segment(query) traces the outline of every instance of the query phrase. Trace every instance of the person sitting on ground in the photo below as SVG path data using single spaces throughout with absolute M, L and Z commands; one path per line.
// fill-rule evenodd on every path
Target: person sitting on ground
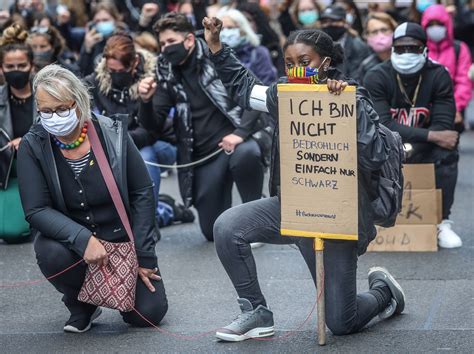
M 54 63 L 56 63 L 64 67 L 78 75 L 80 75 L 80 71 L 73 53 L 66 49 L 64 39 L 56 28 L 52 26 L 37 26 L 30 29 L 29 41 L 34 53 L 34 58 L 35 70 L 38 71 L 47 65 Z
M 423 12 L 421 24 L 427 35 L 428 56 L 433 60 L 445 66 L 448 70 L 453 82 L 455 101 L 456 105 L 455 128 L 460 132 L 464 130 L 464 112 L 471 98 L 472 92 L 472 83 L 469 77 L 468 73 L 472 63 L 469 47 L 463 42 L 458 41 L 454 39 L 453 21 L 443 5 L 432 5 Z
M 260 45 L 260 40 L 256 33 L 252 30 L 250 24 L 246 18 L 240 11 L 233 9 L 225 9 L 218 13 L 218 17 L 223 20 L 223 29 L 221 33 L 221 40 L 232 48 L 241 62 L 264 84 L 268 85 L 277 79 L 277 73 L 276 69 L 273 65 L 268 49 Z
M 456 112 L 452 81 L 448 72 L 443 66 L 428 59 L 426 43 L 427 39 L 422 27 L 416 23 L 406 22 L 397 27 L 393 36 L 393 49 L 390 60 L 377 66 L 365 75 L 364 84 L 373 99 L 375 109 L 379 115 L 381 122 L 391 130 L 399 132 L 404 143 L 410 143 L 413 147 L 412 155 L 407 159 L 407 163 L 435 163 L 436 187 L 442 190 L 442 210 L 443 221 L 438 227 L 438 242 L 440 247 L 449 248 L 460 247 L 463 241 L 452 229 L 452 223 L 449 219 L 453 203 L 458 171 L 458 134 L 454 129 L 454 120 Z
M 109 3 L 100 3 L 94 7 L 94 10 L 92 16 L 92 20 L 87 26 L 84 41 L 81 50 L 78 64 L 80 68 L 82 75 L 86 76 L 92 73 L 100 60 L 105 46 L 106 40 L 116 32 L 124 31 L 126 28 L 125 24 L 119 22 L 119 13 L 113 4 Z
M 338 69 L 347 77 L 356 80 L 362 79 L 359 76 L 359 69 L 361 64 L 366 58 L 370 56 L 370 49 L 362 40 L 355 31 L 351 29 L 346 19 L 346 10 L 340 5 L 334 5 L 327 8 L 320 15 L 321 29 L 330 36 L 333 40 L 341 45 L 344 50 L 344 61 Z
M 389 59 L 392 51 L 392 46 L 393 32 L 397 26 L 397 24 L 391 16 L 385 13 L 379 12 L 369 14 L 366 24 L 365 33 L 367 43 L 373 52 L 370 56 L 363 60 L 359 69 L 359 77 L 362 81 L 368 71 L 377 65 Z
M 156 163 L 172 165 L 176 162 L 176 153 L 175 140 L 170 123 L 164 134 L 159 135 L 145 129 L 138 121 L 140 101 L 138 87 L 140 80 L 155 75 L 156 65 L 156 57 L 145 50 L 136 51 L 133 40 L 128 34 L 123 33 L 114 35 L 107 40 L 101 60 L 95 69 L 94 73 L 85 78 L 86 85 L 91 88 L 93 103 L 93 110 L 102 115 L 111 116 L 118 114 L 125 114 L 128 119 L 128 130 L 135 144 L 138 148 L 144 160 Z M 159 193 L 161 179 L 160 175 L 161 171 L 159 167 L 147 166 L 148 170 L 154 183 L 155 199 L 158 204 Z
M 126 121 L 95 115 L 91 112 L 89 93 L 84 83 L 71 72 L 61 66 L 52 64 L 37 73 L 33 84 L 40 122 L 34 125 L 22 141 L 18 155 L 18 172 L 21 199 L 27 220 L 35 234 L 34 248 L 40 270 L 49 281 L 63 296 L 63 301 L 71 314 L 64 326 L 65 332 L 80 333 L 90 330 L 92 321 L 101 314 L 100 308 L 77 300 L 86 275 L 87 264 L 106 265 L 109 257 L 100 240 L 111 242 L 126 242 L 130 240 L 122 223 L 99 167 L 87 133 L 88 127 L 94 125 L 106 155 L 132 226 L 138 262 L 135 308 L 146 318 L 157 325 L 164 316 L 168 307 L 164 286 L 159 274 L 155 248 L 158 234 L 155 224 L 155 204 L 152 183 L 140 154 L 128 134 Z M 125 322 L 137 326 L 150 326 L 136 311 L 120 313 Z M 49 278 L 81 260 L 85 260 L 60 276 Z
M 378 117 L 372 107 L 368 92 L 359 86 L 356 93 L 358 129 L 357 133 L 359 173 L 358 204 L 359 226 L 358 241 L 347 241 L 329 240 L 325 241 L 326 324 L 336 336 L 358 332 L 375 316 L 386 318 L 404 311 L 405 297 L 400 286 L 384 268 L 371 269 L 369 273 L 369 291 L 357 295 L 356 282 L 357 257 L 365 252 L 368 244 L 376 235 L 372 213 L 368 208 L 372 192 L 369 186 L 374 173 L 378 171 L 388 157 L 388 149 L 378 127 Z M 224 212 L 215 223 L 214 230 L 217 253 L 238 294 L 242 313 L 229 325 L 217 331 L 216 336 L 220 339 L 228 341 L 240 341 L 251 338 L 267 337 L 274 334 L 273 314 L 268 307 L 259 285 L 255 264 L 250 245 L 251 241 L 278 244 L 297 244 L 315 281 L 315 253 L 313 249 L 313 239 L 281 236 L 281 209 L 279 197 L 279 134 L 276 128 L 273 142 L 272 161 L 270 176 L 270 197 L 238 206 Z M 222 46 L 219 35 L 222 25 L 221 20 L 205 18 L 204 22 L 206 39 L 211 53 L 211 58 L 222 81 L 228 89 L 231 96 L 243 107 L 268 111 L 274 120 L 278 123 L 278 88 L 275 82 L 269 87 L 261 86 L 251 73 L 241 65 L 228 46 Z M 287 69 L 309 67 L 318 70 L 318 83 L 327 84 L 330 93 L 339 94 L 349 83 L 341 80 L 342 74 L 335 68 L 343 59 L 342 48 L 323 32 L 318 30 L 300 30 L 292 33 L 287 40 L 284 50 Z
M 198 213 L 201 230 L 207 240 L 213 241 L 213 224 L 221 213 L 231 207 L 232 197 L 232 186 L 235 181 L 243 203 L 262 198 L 263 174 L 262 154 L 259 145 L 252 135 L 259 127 L 255 127 L 259 112 L 243 111 L 229 97 L 225 87 L 218 78 L 208 56 L 208 48 L 203 40 L 196 38 L 193 27 L 184 14 L 169 13 L 157 22 L 154 28 L 160 43 L 161 53 L 158 58 L 158 83 L 153 77 L 144 79 L 140 83 L 139 90 L 143 103 L 140 108 L 140 121 L 146 129 L 160 133 L 171 107 L 177 107 L 174 121 L 178 144 L 178 165 L 188 164 L 207 158 L 221 147 L 226 151 L 191 168 L 179 169 L 178 174 L 181 195 L 186 207 L 194 205 Z

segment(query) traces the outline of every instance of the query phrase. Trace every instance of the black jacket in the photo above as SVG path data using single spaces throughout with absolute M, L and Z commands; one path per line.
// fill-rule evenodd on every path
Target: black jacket
M 379 64 L 383 62 L 382 61 L 378 56 L 376 53 L 372 53 L 370 56 L 363 60 L 361 64 L 360 63 L 359 71 L 358 75 L 360 82 L 363 82 L 365 75 L 372 69 Z
M 165 132 L 160 136 L 147 130 L 138 123 L 139 101 L 138 86 L 141 79 L 155 75 L 156 63 L 155 57 L 150 53 L 146 51 L 138 51 L 140 62 L 137 67 L 134 81 L 130 87 L 125 87 L 118 89 L 113 87 L 111 76 L 106 66 L 106 59 L 102 58 L 95 69 L 95 72 L 84 78 L 85 83 L 90 89 L 93 101 L 92 102 L 93 110 L 98 112 L 98 114 L 111 117 L 116 114 L 124 114 L 128 116 L 128 132 L 139 149 L 152 144 L 160 138 L 170 142 L 174 142 L 172 128 L 170 124 L 166 124 Z
M 147 103 L 142 103 L 140 108 L 139 121 L 146 129 L 156 132 L 161 132 L 169 111 L 172 107 L 176 107 L 176 114 L 174 120 L 174 128 L 178 143 L 177 164 L 186 164 L 192 162 L 194 141 L 193 134 L 192 114 L 187 96 L 192 93 L 185 92 L 179 74 L 161 54 L 158 58 L 157 71 L 158 87 L 152 101 Z M 235 128 L 234 133 L 244 138 L 254 133 L 257 129 L 254 123 L 258 118 L 258 114 L 243 114 L 243 110 L 230 99 L 226 89 L 219 78 L 209 57 L 209 52 L 207 46 L 203 40 L 197 38 L 195 48 L 198 64 L 199 77 L 197 79 L 202 89 L 211 101 L 231 123 Z M 180 169 L 178 173 L 181 196 L 186 206 L 193 205 L 193 178 L 194 174 L 192 168 Z
M 344 50 L 344 60 L 343 64 L 337 67 L 344 75 L 344 76 L 358 81 L 362 79 L 359 75 L 359 69 L 361 64 L 370 54 L 370 48 L 357 36 L 347 33 L 345 36 L 343 48 Z
M 19 149 L 17 166 L 20 194 L 26 219 L 33 229 L 45 236 L 66 244 L 79 255 L 83 256 L 92 231 L 68 217 L 68 212 L 66 208 L 49 135 L 40 124 L 35 124 L 23 138 Z M 94 122 L 105 141 L 107 154 L 112 171 L 129 217 L 135 240 L 135 245 L 140 266 L 151 269 L 156 267 L 157 262 L 155 248 L 158 233 L 155 222 L 155 205 L 153 189 L 153 185 L 141 156 L 127 133 L 127 124 L 119 119 L 115 120 L 101 116 L 96 116 Z
M 379 132 L 377 114 L 373 108 L 368 92 L 362 87 L 358 87 L 356 95 L 357 127 L 358 157 L 359 178 L 358 182 L 359 231 L 358 250 L 360 254 L 364 253 L 369 242 L 375 238 L 376 232 L 374 225 L 372 209 L 370 203 L 374 197 L 371 183 L 373 172 L 377 172 L 388 157 L 388 147 Z M 251 91 L 254 85 L 258 84 L 256 80 L 239 62 L 228 46 L 224 46 L 223 50 L 211 56 L 219 76 L 228 89 L 232 97 L 244 108 L 250 108 L 249 100 Z M 273 141 L 272 158 L 270 177 L 270 194 L 274 196 L 279 194 L 280 176 L 279 155 L 278 100 L 277 83 L 271 85 L 267 91 L 267 107 L 276 125 Z M 328 77 L 341 80 L 342 76 L 338 71 L 331 71 Z
M 369 91 L 374 103 L 374 107 L 378 114 L 382 123 L 393 131 L 397 131 L 401 135 L 403 142 L 416 143 L 426 143 L 429 130 L 454 130 L 454 118 L 456 110 L 455 106 L 452 81 L 448 72 L 443 66 L 428 60 L 419 74 L 405 77 L 401 76 L 402 80 L 406 85 L 405 89 L 409 98 L 413 98 L 420 74 L 422 75 L 422 80 L 414 110 L 411 110 L 411 104 L 404 98 L 397 81 L 397 74 L 389 60 L 377 66 L 366 74 L 364 81 L 364 85 Z

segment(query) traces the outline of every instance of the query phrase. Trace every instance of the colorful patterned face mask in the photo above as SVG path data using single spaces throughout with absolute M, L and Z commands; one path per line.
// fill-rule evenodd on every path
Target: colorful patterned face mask
M 288 83 L 309 84 L 319 84 L 319 72 L 318 68 L 304 67 L 295 67 L 287 69 Z

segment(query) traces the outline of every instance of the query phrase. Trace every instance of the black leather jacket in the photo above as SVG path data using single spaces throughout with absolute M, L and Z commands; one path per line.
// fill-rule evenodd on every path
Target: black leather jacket
M 373 219 L 373 214 L 370 202 L 374 199 L 372 184 L 373 173 L 379 170 L 383 163 L 387 160 L 389 149 L 378 129 L 378 116 L 373 108 L 368 91 L 359 85 L 356 92 L 357 129 L 358 155 L 358 187 L 359 198 L 358 202 L 359 216 L 359 229 L 358 252 L 362 255 L 366 250 L 368 243 L 375 238 L 376 232 Z M 229 47 L 225 46 L 222 50 L 211 57 L 219 76 L 233 98 L 243 108 L 250 108 L 250 95 L 253 87 L 259 82 L 242 66 Z M 279 150 L 278 109 L 277 83 L 273 83 L 268 89 L 266 102 L 267 108 L 275 122 L 276 126 L 273 141 L 270 181 L 270 195 L 274 196 L 279 194 L 280 177 Z M 329 77 L 333 79 L 344 79 L 339 71 L 334 70 L 329 73 Z M 354 81 L 348 82 L 355 85 Z
M 20 194 L 26 219 L 33 229 L 45 236 L 65 243 L 79 255 L 83 255 L 93 231 L 69 218 L 64 199 L 53 153 L 50 136 L 40 124 L 35 124 L 23 138 L 19 148 L 17 166 Z M 155 219 L 155 205 L 152 182 L 139 152 L 129 136 L 127 130 L 127 122 L 120 119 L 125 116 L 120 116 L 115 120 L 102 116 L 93 116 L 100 127 L 100 132 L 104 138 L 110 165 L 127 212 L 135 239 L 135 244 L 139 265 L 151 269 L 157 266 L 155 247 L 158 237 Z M 127 171 L 135 171 L 129 175 Z M 129 186 L 135 186 L 132 190 Z

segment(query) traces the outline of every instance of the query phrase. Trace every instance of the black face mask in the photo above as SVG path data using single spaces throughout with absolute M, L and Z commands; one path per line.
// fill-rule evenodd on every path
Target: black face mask
M 181 42 L 176 44 L 170 45 L 163 50 L 163 55 L 171 64 L 175 66 L 180 64 L 185 61 L 189 53 L 189 51 L 185 49 L 184 42 Z
M 127 88 L 132 84 L 133 80 L 133 75 L 129 72 L 112 72 L 111 74 L 110 72 L 112 82 L 112 86 L 119 89 Z
M 329 26 L 321 29 L 330 36 L 333 40 L 333 41 L 337 41 L 346 33 L 346 29 L 345 27 L 335 26 Z
M 38 69 L 41 69 L 47 65 L 51 64 L 53 62 L 53 58 L 54 54 L 53 50 L 47 50 L 49 51 L 39 52 L 34 52 L 34 63 Z
M 29 82 L 30 78 L 30 71 L 21 71 L 15 70 L 17 71 L 4 72 L 5 79 L 9 86 L 10 86 L 16 89 L 21 89 L 27 86 Z

